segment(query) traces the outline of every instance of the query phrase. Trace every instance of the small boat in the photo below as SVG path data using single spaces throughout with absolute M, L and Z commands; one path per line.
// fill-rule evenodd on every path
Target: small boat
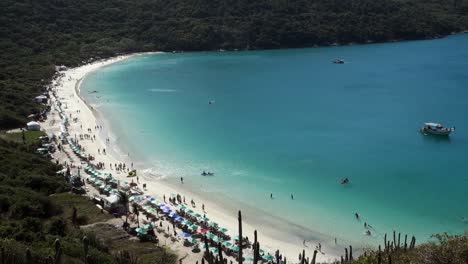
M 214 174 L 215 173 L 203 171 L 201 174 L 203 176 L 213 176 Z
M 340 59 L 337 59 L 332 62 L 335 64 L 344 64 L 345 63 L 344 60 Z
M 425 134 L 430 134 L 444 136 L 449 136 L 451 132 L 455 131 L 455 127 L 449 128 L 445 127 L 442 125 L 438 123 L 434 123 L 430 122 L 429 123 L 425 123 L 423 127 L 421 128 L 421 132 Z

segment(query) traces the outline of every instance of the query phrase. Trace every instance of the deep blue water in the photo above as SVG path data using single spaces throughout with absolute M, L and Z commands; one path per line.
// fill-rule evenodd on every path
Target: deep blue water
M 169 54 L 136 57 L 90 74 L 83 83 L 82 92 L 108 119 L 121 147 L 144 167 L 175 182 L 182 176 L 203 192 L 219 192 L 234 200 L 240 201 L 332 237 L 374 244 L 381 241 L 383 233 L 395 230 L 417 236 L 418 240 L 427 240 L 431 234 L 445 231 L 458 233 L 468 229 L 468 224 L 460 220 L 468 215 L 468 34 L 436 40 L 326 48 L 242 52 Z M 456 127 L 455 133 L 448 139 L 424 136 L 417 130 L 428 120 Z M 364 220 L 376 229 L 372 238 L 364 237 Z M 201 170 L 215 171 L 215 177 L 200 177 Z M 347 63 L 341 66 L 331 63 L 334 58 L 343 58 Z M 345 176 L 351 180 L 350 186 L 342 186 L 339 182 Z M 355 211 L 363 217 L 362 223 L 354 220 Z M 89 91 L 98 90 L 97 96 Z M 270 201 L 270 193 L 276 198 Z

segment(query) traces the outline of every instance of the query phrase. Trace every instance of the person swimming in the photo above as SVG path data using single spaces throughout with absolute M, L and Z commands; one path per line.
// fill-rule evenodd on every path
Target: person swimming
M 341 180 L 341 184 L 348 184 L 349 183 L 349 179 L 347 177 Z
M 359 220 L 360 218 L 359 214 L 356 212 L 355 214 L 355 218 Z

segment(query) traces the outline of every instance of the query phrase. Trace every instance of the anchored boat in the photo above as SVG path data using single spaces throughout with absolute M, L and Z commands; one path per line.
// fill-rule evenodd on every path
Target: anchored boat
M 421 132 L 425 134 L 430 134 L 444 136 L 449 136 L 451 132 L 455 131 L 455 127 L 449 128 L 445 127 L 442 125 L 438 123 L 434 123 L 430 122 L 429 123 L 425 123 L 423 127 L 421 128 Z

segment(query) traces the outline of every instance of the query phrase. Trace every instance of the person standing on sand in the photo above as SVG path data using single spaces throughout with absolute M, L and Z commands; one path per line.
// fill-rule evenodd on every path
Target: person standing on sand
M 294 197 L 292 193 L 291 196 L 291 200 L 294 200 Z
M 184 183 L 183 177 L 180 178 L 180 180 L 182 184 Z M 132 163 L 133 164 L 133 163 Z M 133 166 L 133 165 L 132 166 Z
M 274 194 L 270 193 L 270 198 L 273 199 L 273 195 Z

